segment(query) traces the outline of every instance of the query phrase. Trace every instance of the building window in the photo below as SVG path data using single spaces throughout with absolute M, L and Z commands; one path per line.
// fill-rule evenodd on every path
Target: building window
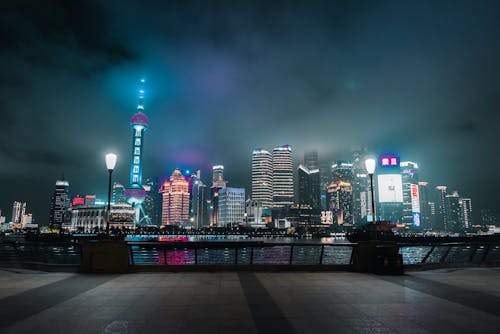
M 133 163 L 135 164 L 139 164 L 140 163 L 140 159 L 139 156 L 134 156 Z
M 141 137 L 142 135 L 141 130 L 137 129 L 135 131 L 135 137 Z
M 139 147 L 135 147 L 134 151 L 134 155 L 140 155 L 140 148 Z
M 138 176 L 139 175 L 135 174 L 133 176 L 133 181 L 131 182 L 135 183 L 138 183 Z
M 133 169 L 133 173 L 139 173 L 139 166 L 138 165 L 134 165 Z
M 140 146 L 141 144 L 141 139 L 140 138 L 136 138 L 135 141 L 135 146 Z

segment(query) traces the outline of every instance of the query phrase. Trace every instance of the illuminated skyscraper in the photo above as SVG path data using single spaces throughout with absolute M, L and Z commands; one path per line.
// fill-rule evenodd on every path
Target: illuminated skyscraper
M 245 189 L 241 188 L 224 188 L 219 191 L 218 196 L 219 215 L 218 220 L 218 226 L 225 227 L 238 225 L 243 223 L 244 216 L 245 210 Z
M 130 186 L 125 190 L 124 195 L 128 202 L 130 204 L 136 209 L 136 215 L 135 222 L 137 225 L 141 221 L 140 216 L 143 215 L 147 224 L 152 224 L 142 208 L 142 204 L 147 194 L 142 185 L 142 168 L 143 146 L 144 136 L 145 132 L 149 126 L 149 118 L 143 113 L 144 109 L 144 90 L 142 87 L 139 91 L 139 100 L 136 113 L 130 118 L 130 125 L 132 128 L 133 139 L 132 144 L 132 153 L 130 173 Z M 146 81 L 141 78 L 142 85 Z
M 11 222 L 15 224 L 20 224 L 23 216 L 25 215 L 26 207 L 26 202 L 13 201 L 12 212 L 12 217 Z
M 354 225 L 360 225 L 368 223 L 368 216 L 370 216 L 370 222 L 372 217 L 371 208 L 371 200 L 369 178 L 366 169 L 365 162 L 367 155 L 366 149 L 353 151 L 353 165 L 352 169 L 353 173 L 353 177 L 352 186 L 353 190 L 352 194 L 353 198 L 353 213 Z
M 273 171 L 272 156 L 270 152 L 260 149 L 255 149 L 252 154 L 252 200 L 261 203 L 261 206 L 267 207 L 272 205 L 273 199 Z
M 54 229 L 60 229 L 64 221 L 65 214 L 70 205 L 70 201 L 68 193 L 69 189 L 69 182 L 62 180 L 57 180 L 55 186 L 55 190 L 52 196 L 51 200 L 49 218 L 49 228 Z
M 353 227 L 352 196 L 352 187 L 351 183 L 347 182 L 339 181 L 334 181 L 328 186 L 327 191 L 327 198 L 329 205 L 328 211 L 332 211 L 333 215 L 334 224 L 340 227 Z
M 315 170 L 318 169 L 319 171 L 319 167 L 318 152 L 315 150 L 309 150 L 304 153 L 304 165 L 307 169 L 311 170 Z
M 345 182 L 352 183 L 353 179 L 353 163 L 349 161 L 338 161 L 331 165 L 332 178 L 332 182 Z
M 429 194 L 429 187 L 428 182 L 422 182 L 422 181 L 418 183 L 419 187 L 420 204 L 422 221 L 422 227 L 426 229 L 432 228 L 435 217 L 435 202 L 430 201 Z
M 277 147 L 273 149 L 272 157 L 273 177 L 273 202 L 274 206 L 279 206 L 292 205 L 294 201 L 293 166 L 292 148 L 288 145 L 282 145 L 284 146 Z
M 462 229 L 461 218 L 460 197 L 457 191 L 451 192 L 453 193 L 445 195 L 445 207 L 446 227 L 446 231 L 456 232 L 460 232 Z
M 113 204 L 122 203 L 126 203 L 125 197 L 124 194 L 125 188 L 121 183 L 115 182 L 114 183 L 112 189 L 112 194 L 111 201 Z
M 320 176 L 319 169 L 313 169 L 311 170 L 306 167 L 302 165 L 299 165 L 298 170 L 298 202 L 299 206 L 307 205 L 319 215 L 319 212 L 321 208 L 320 195 Z
M 461 198 L 460 204 L 461 210 L 461 218 L 463 226 L 463 228 L 467 229 L 472 227 L 473 223 L 472 218 L 472 208 L 471 199 L 469 198 Z
M 179 169 L 175 169 L 171 176 L 169 181 L 164 182 L 160 190 L 163 198 L 162 205 L 162 225 L 173 225 L 183 223 L 189 219 L 189 210 L 190 204 L 189 200 L 190 196 L 189 191 L 189 181 L 184 177 Z
M 436 226 L 433 226 L 436 230 L 449 231 L 447 224 L 446 213 L 446 204 L 447 186 L 438 186 L 435 188 L 436 192 Z
M 210 226 L 218 226 L 219 210 L 218 199 L 220 189 L 225 189 L 228 182 L 224 180 L 224 165 L 216 165 L 212 167 L 213 176 L 212 181 L 213 179 L 211 190 L 212 195 L 211 206 L 212 208 Z
M 406 228 L 418 228 L 422 227 L 422 223 L 420 203 L 420 198 L 418 182 L 418 166 L 416 163 L 409 161 L 400 162 L 402 179 L 403 195 L 403 214 L 402 221 L 406 226 Z
M 201 173 L 199 170 L 191 175 L 191 190 L 190 213 L 190 218 L 193 222 L 193 227 L 197 229 L 202 228 L 208 226 L 210 221 L 209 210 L 209 194 L 208 187 L 202 182 L 201 177 Z

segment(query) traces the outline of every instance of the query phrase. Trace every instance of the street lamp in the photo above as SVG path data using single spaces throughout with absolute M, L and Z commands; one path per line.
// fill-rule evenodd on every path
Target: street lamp
M 112 153 L 110 153 L 105 156 L 105 162 L 109 173 L 108 190 L 108 201 L 107 205 L 106 226 L 106 236 L 110 237 L 109 236 L 110 214 L 111 205 L 110 207 L 111 196 L 111 189 L 112 173 L 116 165 L 117 159 L 117 155 Z
M 373 179 L 373 175 L 375 171 L 376 163 L 375 159 L 370 158 L 365 160 L 365 166 L 368 173 L 370 177 L 371 193 L 372 214 L 372 223 L 375 224 L 376 220 L 375 206 L 374 195 Z

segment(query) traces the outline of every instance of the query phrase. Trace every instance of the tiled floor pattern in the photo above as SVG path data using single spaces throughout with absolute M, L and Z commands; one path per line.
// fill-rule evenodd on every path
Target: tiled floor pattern
M 493 268 L 442 270 L 409 273 L 405 276 L 389 277 L 343 272 L 310 272 L 257 273 L 245 272 L 185 273 L 144 273 L 121 275 L 90 275 L 34 272 L 0 269 L 0 333 L 179 333 L 454 333 L 497 333 L 500 326 L 500 299 L 497 293 L 500 289 L 500 270 Z

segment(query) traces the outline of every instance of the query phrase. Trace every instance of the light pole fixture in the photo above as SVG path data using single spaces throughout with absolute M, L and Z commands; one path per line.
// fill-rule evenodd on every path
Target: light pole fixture
M 105 157 L 105 162 L 109 173 L 108 188 L 108 200 L 107 204 L 106 225 L 106 236 L 109 237 L 110 217 L 110 213 L 111 207 L 110 203 L 111 199 L 111 191 L 112 173 L 116 165 L 117 159 L 117 155 L 113 153 L 108 153 Z
M 376 222 L 376 217 L 375 206 L 374 195 L 373 176 L 376 166 L 376 160 L 372 158 L 370 158 L 365 160 L 365 166 L 368 173 L 370 177 L 371 195 L 372 215 L 372 223 L 375 224 Z

